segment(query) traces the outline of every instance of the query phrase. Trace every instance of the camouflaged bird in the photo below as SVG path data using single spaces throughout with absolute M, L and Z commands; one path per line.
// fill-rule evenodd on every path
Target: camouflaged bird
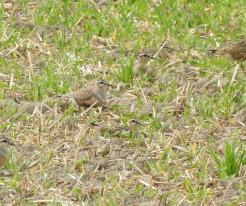
M 232 60 L 236 61 L 241 62 L 246 60 L 246 39 L 244 39 L 237 42 L 230 43 L 220 48 L 214 49 L 210 49 L 211 52 L 220 56 L 223 56 Z
M 140 71 L 147 72 L 148 70 L 148 65 L 147 65 L 150 60 L 155 59 L 153 56 L 145 52 L 141 53 L 137 56 L 133 69 L 134 71 L 134 74 L 136 74 L 140 72 Z
M 209 51 L 219 56 L 223 56 L 229 59 L 237 62 L 236 66 L 234 69 L 230 83 L 230 85 L 232 85 L 235 79 L 239 68 L 240 67 L 246 77 L 246 73 L 244 69 L 242 64 L 246 59 L 246 39 L 239 40 L 241 41 L 230 43 L 228 44 L 223 47 L 216 49 L 210 49 Z
M 139 126 L 144 126 L 144 124 L 143 124 L 137 120 L 135 119 L 131 119 L 127 122 L 127 126 L 130 132 L 131 137 L 136 138 L 140 137 L 139 136 Z
M 104 80 L 99 80 L 101 81 L 97 81 L 96 84 L 75 92 L 73 93 L 68 94 L 59 96 L 59 97 L 63 97 L 71 99 L 73 104 L 80 107 L 83 106 L 102 106 L 106 104 L 107 100 L 107 90 L 109 86 L 113 86 Z
M 127 122 L 126 126 L 121 125 L 117 125 L 114 127 L 110 128 L 110 130 L 108 131 L 115 132 L 128 131 L 132 132 L 138 128 L 138 126 L 141 126 L 139 125 L 143 126 L 143 124 L 137 120 L 135 119 L 131 119 Z
M 6 137 L 7 136 L 2 135 L 1 137 L 0 135 L 0 167 L 4 165 L 6 162 L 8 158 L 9 148 L 9 146 L 11 146 L 15 145 L 13 141 Z
M 150 62 L 156 58 L 152 56 L 152 55 L 145 52 L 143 52 L 138 55 L 135 62 L 133 66 L 133 73 L 136 78 L 139 74 L 144 74 L 148 76 L 150 78 L 155 78 L 157 70 L 150 65 Z
M 138 136 L 138 131 L 139 127 L 137 126 L 143 126 L 143 124 L 137 120 L 135 119 L 131 119 L 125 124 L 127 125 L 118 124 L 114 124 L 108 123 L 110 124 L 100 123 L 91 123 L 91 124 L 93 127 L 98 129 L 103 134 L 105 132 L 112 134 L 116 136 L 117 136 L 123 133 L 124 132 L 130 132 L 131 135 L 132 133 L 134 137 Z

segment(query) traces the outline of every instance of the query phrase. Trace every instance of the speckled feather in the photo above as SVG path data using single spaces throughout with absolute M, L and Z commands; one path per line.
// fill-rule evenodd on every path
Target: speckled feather
M 225 56 L 233 60 L 238 61 L 242 61 L 246 60 L 246 39 L 244 39 L 238 42 L 232 43 L 231 43 L 221 48 L 215 50 L 215 53 L 219 55 Z

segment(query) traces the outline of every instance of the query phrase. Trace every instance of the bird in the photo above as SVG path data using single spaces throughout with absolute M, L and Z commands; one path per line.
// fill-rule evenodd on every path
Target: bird
M 239 68 L 241 68 L 245 76 L 246 74 L 242 66 L 242 62 L 246 60 L 246 38 L 244 39 L 242 39 L 236 42 L 233 42 L 219 48 L 213 49 L 209 49 L 210 52 L 219 56 L 223 56 L 233 61 L 236 61 L 237 63 L 236 68 L 235 66 L 234 70 L 230 84 L 232 85 L 236 77 L 237 72 Z
M 214 49 L 210 49 L 209 51 L 220 56 L 223 56 L 231 60 L 238 61 L 236 62 L 241 62 L 246 60 L 246 38 L 239 41 L 230 43 L 226 45 L 221 47 L 221 48 Z
M 163 60 L 168 60 L 166 59 L 172 58 L 173 54 L 173 52 L 176 50 L 170 46 L 169 45 L 166 41 L 165 43 L 161 43 L 157 52 L 156 53 L 156 54 L 159 58 Z
M 133 131 L 136 127 L 140 125 L 140 126 L 144 126 L 144 124 L 143 124 L 139 121 L 135 119 L 131 119 L 127 122 L 127 126 L 130 131 Z
M 0 167 L 2 167 L 6 162 L 8 158 L 9 146 L 15 146 L 15 143 L 4 135 L 1 135 L 0 138 Z
M 107 133 L 112 134 L 115 136 L 119 136 L 123 133 L 126 132 L 131 135 L 129 136 L 137 137 L 139 132 L 138 133 L 139 126 L 144 126 L 141 122 L 135 119 L 129 119 L 125 125 L 119 124 L 111 124 L 113 123 L 105 124 L 104 122 L 100 123 L 91 123 L 91 125 L 95 128 L 99 129 L 100 130 L 102 134 Z
M 107 100 L 107 91 L 109 86 L 114 86 L 105 80 L 98 80 L 95 85 L 91 86 L 88 87 L 69 94 L 64 95 L 60 95 L 57 97 L 63 97 L 71 99 L 73 104 L 76 106 L 80 107 L 83 106 L 102 106 L 106 104 Z
M 149 54 L 145 52 L 143 52 L 138 55 L 133 67 L 133 71 L 135 75 L 139 73 L 140 72 L 148 73 L 152 71 L 151 70 L 148 66 L 148 64 L 150 61 L 151 60 L 156 59 L 156 58 Z
M 144 126 L 144 124 L 143 124 L 139 121 L 135 119 L 130 119 L 127 123 L 127 127 L 129 128 L 130 134 L 131 137 L 135 138 L 139 137 L 139 126 Z

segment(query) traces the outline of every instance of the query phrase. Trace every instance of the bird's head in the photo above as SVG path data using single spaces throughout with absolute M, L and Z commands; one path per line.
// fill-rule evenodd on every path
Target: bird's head
M 109 87 L 110 86 L 114 86 L 105 80 L 100 80 L 96 82 L 96 85 L 100 88 L 105 89 Z
M 10 146 L 15 146 L 15 144 L 12 140 L 8 138 L 4 135 L 3 134 L 0 138 L 0 143 L 1 145 Z
M 130 119 L 127 123 L 127 124 L 130 129 L 135 128 L 138 126 L 144 126 L 142 123 L 135 119 Z
M 145 52 L 141 53 L 137 56 L 137 61 L 142 64 L 147 64 L 150 60 L 155 59 L 156 59 L 156 58 Z

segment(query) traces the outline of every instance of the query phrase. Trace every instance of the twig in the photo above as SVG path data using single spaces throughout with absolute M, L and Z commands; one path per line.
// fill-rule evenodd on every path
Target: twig
M 156 187 L 152 186 L 148 183 L 143 180 L 139 179 L 141 180 L 138 180 L 138 181 L 148 187 L 151 187 L 151 189 L 156 190 L 158 190 Z
M 171 62 L 170 62 L 163 67 L 165 69 L 169 68 L 171 66 L 177 64 L 175 63 L 180 63 L 183 61 L 180 59 L 176 60 L 175 60 Z
M 139 86 L 141 93 L 143 96 L 145 102 L 147 105 L 148 102 L 142 88 L 140 84 Z
M 239 64 L 237 64 L 235 68 L 234 69 L 234 70 L 231 81 L 230 82 L 230 87 L 232 85 L 235 80 L 239 67 Z
M 89 111 L 92 109 L 90 108 L 92 108 L 99 102 L 97 101 L 95 102 L 82 113 L 81 113 L 80 117 L 81 115 L 81 117 Z

